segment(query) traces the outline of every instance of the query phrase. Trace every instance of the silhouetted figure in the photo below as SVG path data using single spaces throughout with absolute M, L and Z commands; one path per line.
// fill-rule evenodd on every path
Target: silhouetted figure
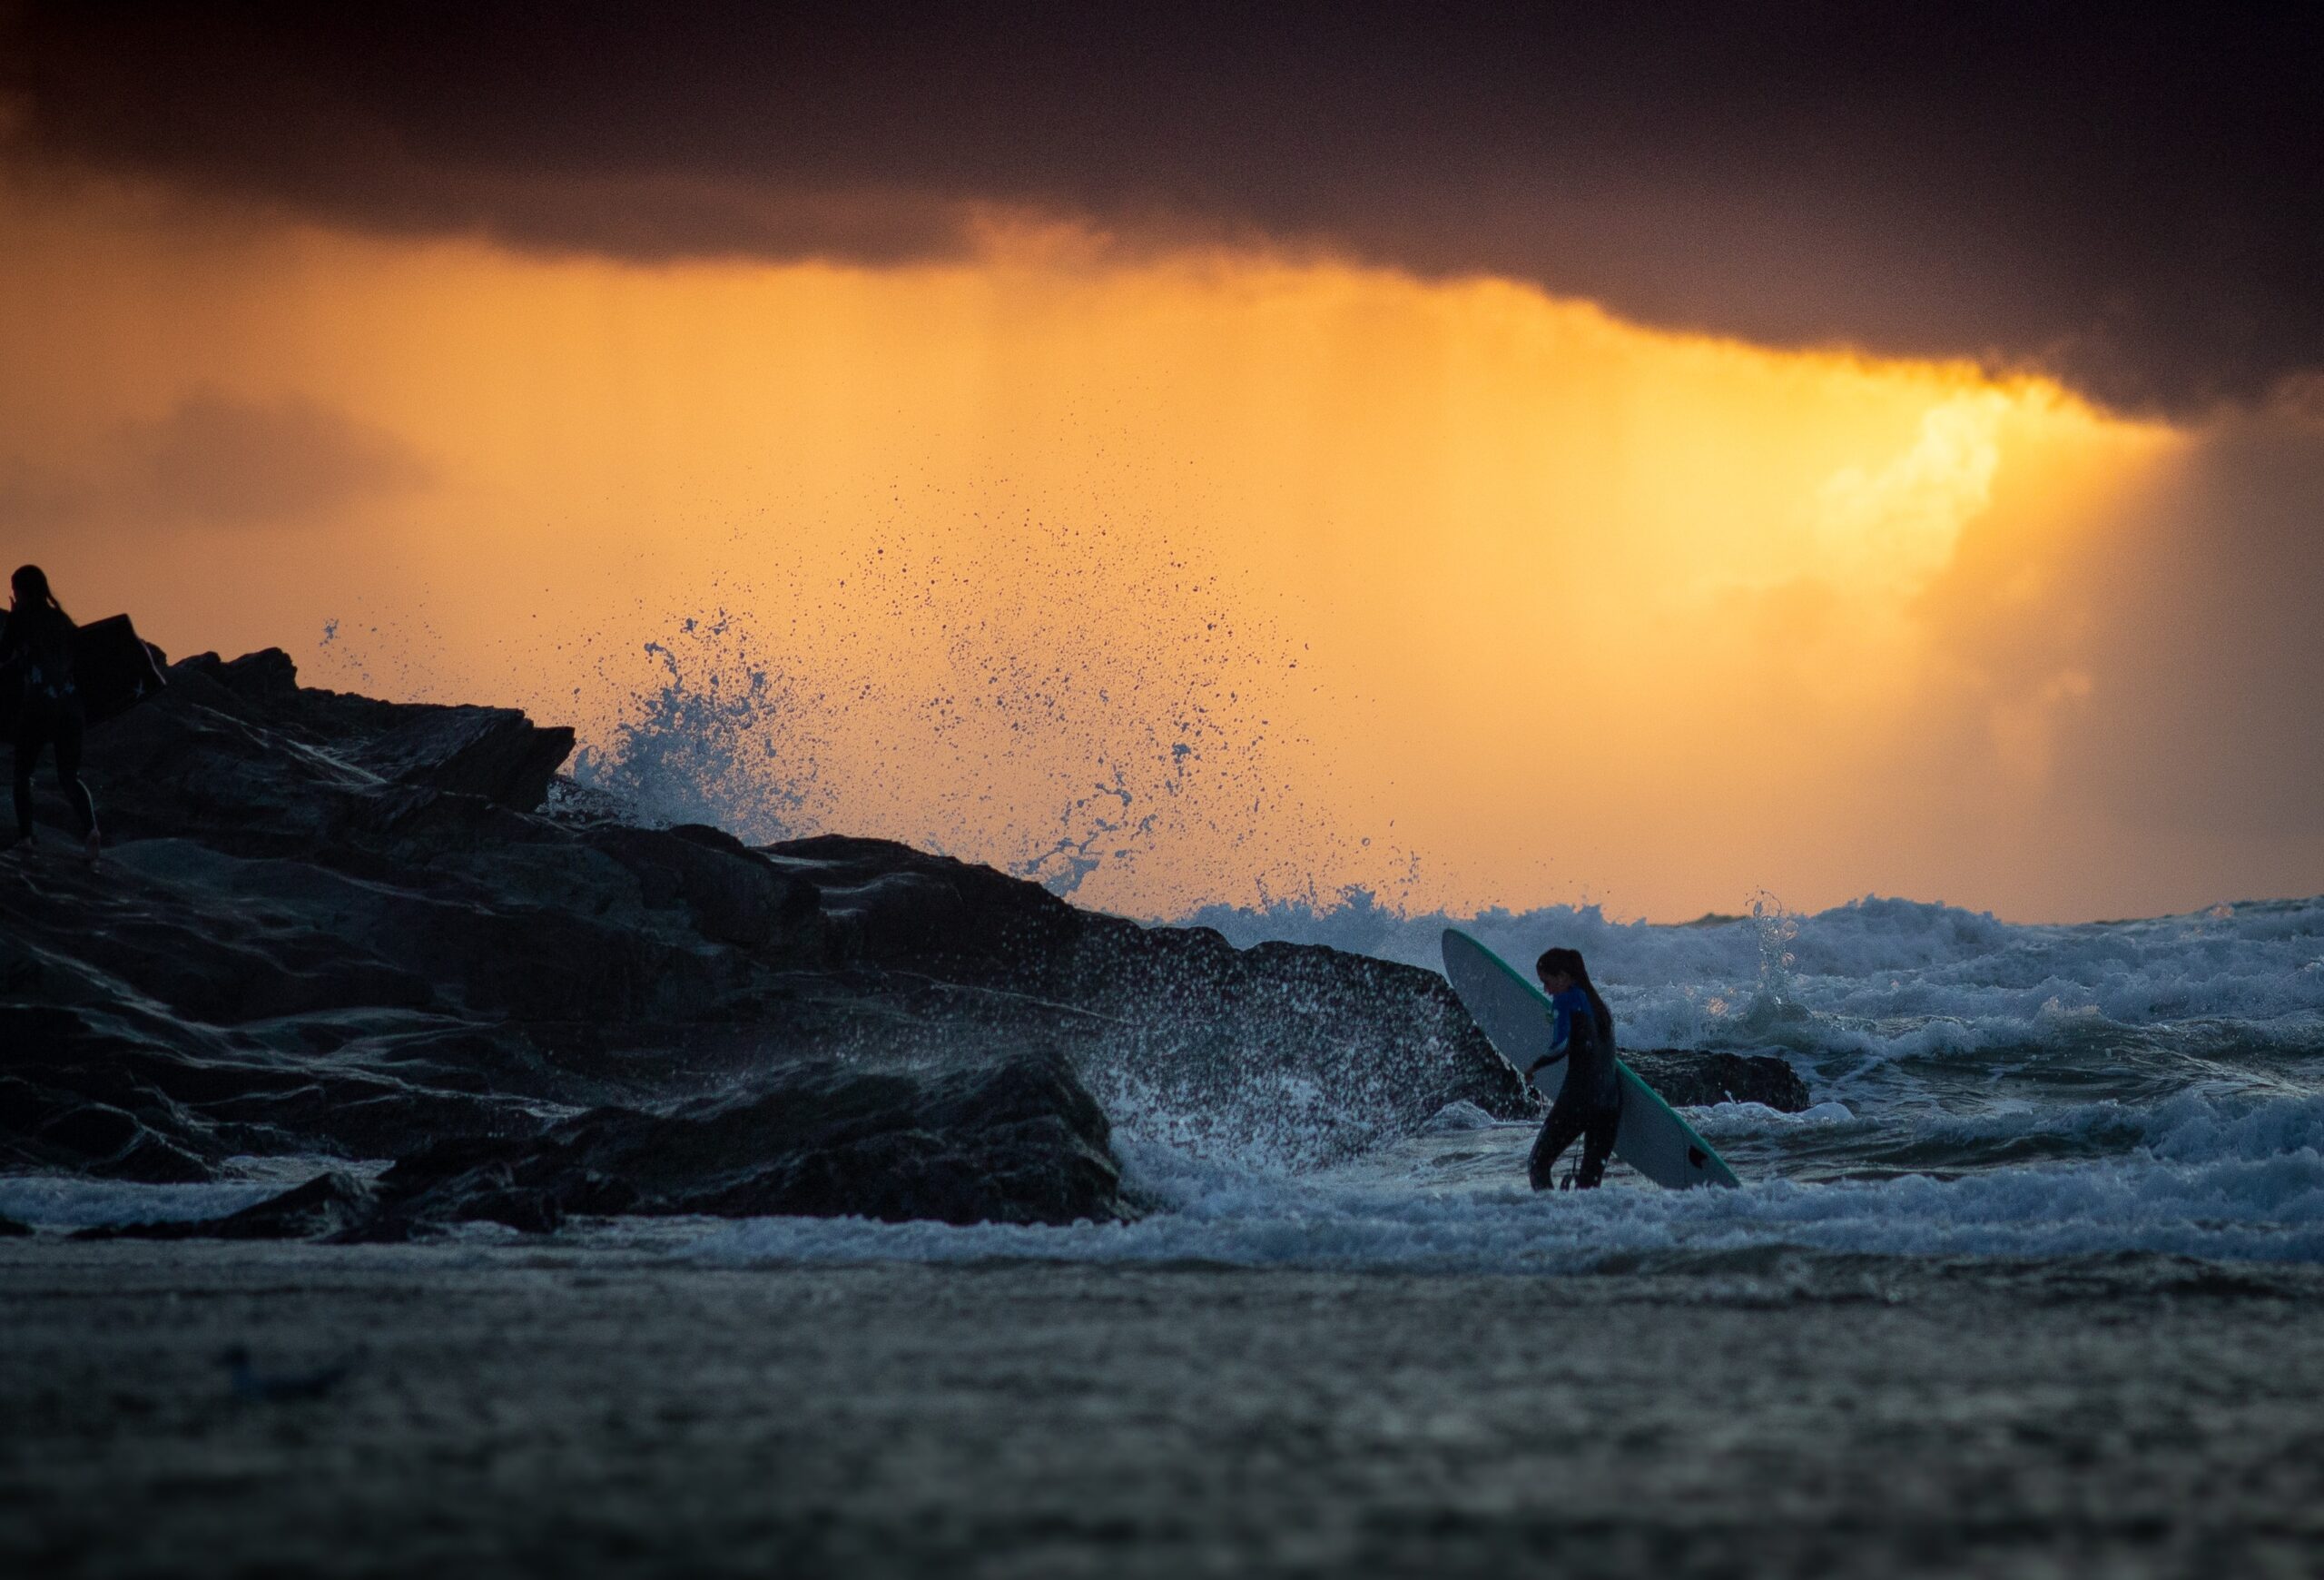
M 94 801 L 79 773 L 86 720 L 73 667 L 76 627 L 51 591 L 45 573 L 35 565 L 18 568 L 11 578 L 12 604 L 5 632 L 0 634 L 0 684 L 15 689 L 19 699 L 14 738 L 14 806 L 17 826 L 16 844 L 34 837 L 33 784 L 43 748 L 54 746 L 58 784 L 74 813 L 91 864 L 97 863 L 102 845 Z
M 1564 1060 L 1568 1071 L 1529 1159 L 1529 1180 L 1536 1190 L 1551 1188 L 1557 1158 L 1578 1138 L 1583 1141 L 1583 1155 L 1571 1181 L 1578 1189 L 1594 1189 L 1600 1184 L 1620 1126 L 1621 1091 L 1616 1069 L 1612 1016 L 1590 979 L 1581 953 L 1570 948 L 1552 948 L 1541 953 L 1535 969 L 1553 1004 L 1552 1049 L 1526 1071 L 1528 1081 L 1541 1069 Z

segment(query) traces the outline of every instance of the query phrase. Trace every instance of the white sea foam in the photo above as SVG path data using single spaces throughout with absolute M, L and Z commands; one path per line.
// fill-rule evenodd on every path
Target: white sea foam
M 1521 966 L 1552 942 L 1581 949 L 1630 1046 L 1787 1046 L 1802 1052 L 1911 1057 L 2073 1041 L 2122 1029 L 2227 1028 L 2243 1041 L 2324 1047 L 2324 898 L 2227 904 L 2182 917 L 2073 925 L 2020 925 L 1942 904 L 1872 897 L 1803 917 L 1764 901 L 1753 915 L 1676 925 L 1613 922 L 1594 906 L 1490 912 L 1475 917 L 1396 913 L 1358 892 L 1324 909 L 1285 904 L 1256 911 L 1213 905 L 1189 917 L 1245 945 L 1270 938 L 1324 943 L 1437 969 L 1442 929 L 1458 925 Z
M 860 1220 L 756 1220 L 708 1232 L 691 1253 L 715 1261 L 971 1260 L 1024 1259 L 1147 1263 L 1194 1260 L 1235 1265 L 1512 1273 L 1585 1270 L 1620 1254 L 1787 1245 L 1876 1254 L 1961 1254 L 2038 1257 L 2134 1250 L 2211 1258 L 2324 1261 L 2324 1161 L 2311 1155 L 2177 1169 L 2152 1163 L 2020 1170 L 1953 1181 L 1925 1178 L 1810 1185 L 1776 1180 L 1736 1190 L 1669 1193 L 1642 1189 L 1536 1196 L 1516 1183 L 1494 1194 L 1329 1190 L 1255 1181 L 1128 1226 L 1045 1228 L 878 1224 Z
M 158 1185 L 42 1173 L 0 1175 L 0 1215 L 37 1228 L 62 1230 L 142 1222 L 182 1221 L 227 1215 L 285 1190 L 283 1181 L 246 1181 Z
M 2096 1149 L 2094 1155 L 1884 1178 L 1808 1180 L 1784 1177 L 1782 1147 L 1896 1128 L 1830 1102 L 1792 1116 L 1747 1103 L 1693 1111 L 1695 1121 L 1724 1145 L 1764 1149 L 1743 1190 L 1663 1192 L 1633 1181 L 1599 1192 L 1537 1195 L 1523 1185 L 1522 1160 L 1532 1130 L 1454 1109 L 1406 1141 L 1337 1168 L 1299 1172 L 1197 1156 L 1131 1134 L 1118 1141 L 1131 1187 L 1148 1212 L 1139 1223 L 1059 1228 L 881 1223 L 848 1219 L 770 1219 L 702 1224 L 676 1254 L 719 1263 L 1043 1260 L 1152 1265 L 1177 1262 L 1433 1272 L 1574 1273 L 1636 1254 L 1791 1246 L 1837 1252 L 2044 1258 L 2138 1250 L 2217 1259 L 2324 1262 L 2324 1096 L 2209 1096 L 2189 1091 L 2146 1108 L 2112 1101 L 1948 1117 L 1903 1127 L 1918 1145 L 1969 1158 L 1982 1142 L 2067 1140 Z M 48 1175 L 0 1176 L 0 1213 L 50 1229 L 212 1216 L 250 1206 L 307 1169 L 273 1160 L 263 1179 L 192 1185 L 145 1185 Z
M 0 1215 L 46 1230 L 65 1230 L 136 1223 L 187 1221 L 231 1214 L 330 1170 L 369 1177 L 387 1168 L 386 1160 L 362 1161 L 294 1154 L 272 1157 L 236 1156 L 221 1166 L 225 1178 L 205 1182 L 159 1184 L 95 1179 L 52 1172 L 0 1173 Z
M 1857 1116 L 1846 1104 L 1837 1101 L 1818 1102 L 1799 1112 L 1787 1112 L 1756 1102 L 1728 1101 L 1691 1111 L 1691 1122 L 1700 1134 L 1715 1139 L 1766 1131 L 1793 1131 L 1812 1128 L 1847 1125 L 1856 1122 Z
M 2324 1099 L 2227 1104 L 2191 1096 L 2142 1116 L 2085 1116 L 2085 1123 L 2126 1122 L 2144 1139 L 2122 1154 L 2065 1163 L 1998 1168 L 1944 1180 L 1927 1175 L 1813 1183 L 1768 1177 L 1734 1190 L 1660 1191 L 1644 1186 L 1536 1195 L 1521 1180 L 1524 1126 L 1496 1126 L 1473 1170 L 1462 1156 L 1417 1164 L 1409 1153 L 1299 1178 L 1246 1171 L 1133 1143 L 1126 1148 L 1135 1184 L 1156 1210 L 1137 1224 L 1049 1228 L 874 1223 L 860 1220 L 756 1220 L 710 1229 L 685 1254 L 724 1263 L 1018 1259 L 1144 1264 L 1191 1261 L 1248 1266 L 1509 1273 L 1578 1271 L 1638 1253 L 1787 1246 L 1867 1254 L 2039 1257 L 2142 1251 L 2220 1259 L 2324 1262 Z M 1803 1125 L 1846 1123 L 1830 1112 Z

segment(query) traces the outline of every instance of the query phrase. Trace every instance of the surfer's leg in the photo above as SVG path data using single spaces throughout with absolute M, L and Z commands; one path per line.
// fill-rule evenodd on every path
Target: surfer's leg
M 1615 1105 L 1590 1116 L 1583 1133 L 1583 1152 L 1574 1182 L 1577 1189 L 1594 1189 L 1600 1184 L 1608 1160 L 1612 1152 L 1620 1121 L 1620 1108 Z
M 1536 1191 L 1552 1188 L 1554 1165 L 1558 1158 L 1581 1132 L 1589 1116 L 1576 1105 L 1554 1102 L 1529 1157 L 1529 1180 Z
M 84 840 L 94 840 L 96 833 L 96 818 L 93 797 L 80 775 L 84 729 L 84 715 L 76 704 L 61 710 L 53 726 L 56 773 L 59 787 L 72 807 Z
M 14 767 L 13 798 L 19 843 L 33 836 L 34 774 L 45 736 L 39 710 L 28 702 L 18 714 L 13 744 Z

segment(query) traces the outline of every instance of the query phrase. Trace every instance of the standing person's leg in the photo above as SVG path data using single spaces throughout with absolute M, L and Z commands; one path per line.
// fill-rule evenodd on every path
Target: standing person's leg
M 55 722 L 54 733 L 58 783 L 74 815 L 91 862 L 98 860 L 101 844 L 93 796 L 80 775 L 85 723 L 84 715 L 76 704 L 64 709 Z
M 1554 1102 L 1529 1157 L 1529 1180 L 1535 1191 L 1550 1189 L 1553 1181 L 1553 1167 L 1560 1154 L 1583 1131 L 1589 1114 L 1578 1105 Z
M 1595 1189 L 1601 1182 L 1606 1164 L 1612 1152 L 1620 1124 L 1620 1111 L 1618 1099 L 1616 1103 L 1591 1115 L 1583 1134 L 1583 1152 L 1575 1180 L 1578 1189 Z
M 13 795 L 18 842 L 30 841 L 34 833 L 34 775 L 41 750 L 45 742 L 44 721 L 39 710 L 28 701 L 18 713 L 13 743 L 14 766 Z

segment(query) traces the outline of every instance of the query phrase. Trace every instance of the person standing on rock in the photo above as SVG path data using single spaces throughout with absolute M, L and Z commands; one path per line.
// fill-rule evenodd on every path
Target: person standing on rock
M 1621 1090 L 1616 1069 L 1613 1024 L 1610 1013 L 1590 980 L 1580 953 L 1569 948 L 1551 948 L 1539 956 L 1536 971 L 1552 1002 L 1551 1050 L 1525 1071 L 1529 1081 L 1542 1068 L 1565 1061 L 1568 1071 L 1529 1158 L 1529 1179 L 1536 1191 L 1551 1188 L 1557 1158 L 1578 1138 L 1583 1141 L 1582 1156 L 1572 1180 L 1576 1188 L 1593 1189 L 1600 1184 L 1608 1159 L 1612 1151 L 1620 1117 Z
M 86 719 L 74 676 L 74 648 L 76 627 L 53 594 L 44 572 L 35 565 L 18 568 L 11 578 L 12 603 L 5 631 L 0 633 L 0 684 L 15 693 L 17 702 L 14 736 L 14 803 L 17 829 L 14 845 L 34 839 L 34 776 L 43 749 L 54 747 L 58 784 L 74 814 L 91 865 L 97 863 L 102 846 L 94 800 L 79 774 Z

